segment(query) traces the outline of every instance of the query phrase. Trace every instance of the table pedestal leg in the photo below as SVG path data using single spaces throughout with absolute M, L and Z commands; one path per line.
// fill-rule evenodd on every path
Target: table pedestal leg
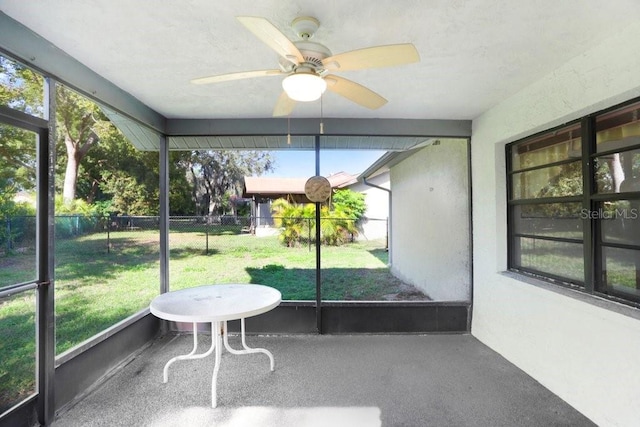
M 215 321 L 217 322 L 212 322 L 212 341 L 215 341 L 215 361 L 212 379 L 211 393 L 212 399 L 212 408 L 217 408 L 217 377 L 220 366 L 222 348 L 221 337 L 221 325 L 219 321 Z M 226 330 L 225 332 L 225 340 L 226 338 Z
M 241 339 L 244 350 L 236 350 L 230 347 L 228 341 L 227 324 L 226 320 L 223 324 L 224 332 L 223 331 L 224 339 L 224 346 L 230 353 L 238 355 L 240 354 L 263 353 L 269 357 L 270 361 L 270 370 L 274 372 L 274 359 L 272 353 L 265 349 L 259 348 L 251 348 L 247 346 L 245 336 L 245 320 L 243 317 L 241 320 Z
M 203 358 L 209 355 L 213 352 L 216 342 L 212 336 L 212 341 L 211 346 L 207 352 L 199 354 L 195 354 L 197 350 L 198 344 L 197 327 L 197 323 L 193 323 L 193 348 L 191 352 L 185 355 L 177 356 L 171 359 L 165 364 L 163 372 L 163 383 L 168 383 L 168 372 L 169 366 L 178 360 L 190 360 Z
M 163 382 L 168 383 L 168 370 L 170 365 L 179 360 L 190 360 L 203 358 L 210 355 L 215 351 L 215 362 L 212 376 L 211 395 L 211 400 L 212 408 L 217 408 L 217 378 L 220 366 L 222 350 L 222 345 L 231 353 L 235 355 L 257 353 L 263 353 L 269 357 L 270 363 L 270 370 L 274 372 L 274 359 L 272 353 L 265 349 L 248 347 L 246 343 L 245 328 L 245 318 L 241 319 L 241 339 L 244 350 L 235 350 L 229 346 L 228 339 L 227 322 L 216 321 L 211 323 L 212 339 L 211 346 L 205 353 L 197 354 L 198 342 L 197 323 L 193 323 L 193 348 L 190 353 L 177 356 L 171 359 L 165 364 L 163 372 Z

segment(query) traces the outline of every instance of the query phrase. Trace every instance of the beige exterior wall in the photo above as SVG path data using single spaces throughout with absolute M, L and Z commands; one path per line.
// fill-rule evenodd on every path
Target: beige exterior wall
M 437 301 L 467 301 L 471 299 L 470 277 L 469 192 L 467 140 L 442 140 L 439 145 L 428 146 L 391 168 L 392 204 L 392 225 L 391 229 L 392 273 L 400 279 L 417 287 Z

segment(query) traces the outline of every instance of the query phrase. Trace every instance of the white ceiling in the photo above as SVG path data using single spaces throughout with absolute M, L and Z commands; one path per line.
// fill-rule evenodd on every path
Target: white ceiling
M 191 78 L 239 71 L 277 68 L 277 55 L 242 26 L 234 17 L 242 15 L 264 16 L 294 41 L 296 37 L 289 25 L 294 18 L 307 15 L 316 17 L 322 23 L 314 40 L 326 45 L 334 54 L 370 46 L 412 42 L 421 56 L 421 63 L 392 68 L 345 72 L 341 75 L 364 85 L 384 96 L 390 102 L 378 110 L 370 111 L 332 93 L 323 96 L 324 117 L 364 118 L 472 119 L 622 28 L 636 21 L 640 15 L 640 1 L 634 0 L 344 0 L 305 1 L 255 0 L 228 1 L 216 0 L 163 1 L 155 0 L 0 0 L 0 9 L 167 118 L 268 118 L 281 91 L 280 76 L 199 86 L 189 84 Z M 292 117 L 319 117 L 320 102 L 298 104 Z

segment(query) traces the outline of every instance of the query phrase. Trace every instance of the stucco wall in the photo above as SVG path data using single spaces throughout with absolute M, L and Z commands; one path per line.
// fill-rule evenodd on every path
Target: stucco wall
M 600 425 L 637 426 L 640 421 L 640 317 L 636 309 L 622 308 L 591 296 L 582 297 L 570 291 L 560 292 L 550 285 L 531 285 L 519 277 L 502 274 L 507 265 L 506 221 L 506 187 L 504 145 L 519 138 L 605 108 L 640 95 L 640 24 L 621 30 L 613 37 L 604 41 L 485 113 L 473 121 L 472 154 L 474 257 L 473 334 Z
M 467 140 L 441 140 L 441 144 L 428 146 L 391 168 L 392 210 L 391 244 L 392 256 L 392 272 L 395 276 L 427 293 L 433 300 L 448 301 L 467 301 L 471 298 L 469 264 L 469 201 Z

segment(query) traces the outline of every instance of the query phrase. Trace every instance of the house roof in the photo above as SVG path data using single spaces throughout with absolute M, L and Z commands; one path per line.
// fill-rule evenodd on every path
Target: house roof
M 305 184 L 309 178 L 292 178 L 270 177 L 260 177 L 244 176 L 245 195 L 281 195 L 286 194 L 297 195 L 305 195 Z M 327 176 L 332 188 L 342 188 L 356 182 L 356 176 L 343 172 L 339 172 L 334 174 Z
M 405 151 L 399 152 L 394 152 L 390 151 L 386 153 L 373 163 L 364 171 L 356 177 L 356 181 L 361 181 L 364 179 L 370 178 L 390 170 L 390 168 L 401 162 L 423 148 L 432 145 L 438 145 L 441 143 L 441 139 L 432 138 L 428 138 L 421 143 Z
M 332 188 L 343 188 L 356 182 L 357 182 L 357 176 L 346 173 L 341 171 L 337 173 L 327 176 L 327 178 L 331 184 Z
M 249 195 L 254 194 L 266 195 L 275 194 L 304 194 L 304 188 L 307 178 L 290 178 L 268 177 L 251 177 L 247 176 L 244 177 L 245 185 L 245 194 Z

